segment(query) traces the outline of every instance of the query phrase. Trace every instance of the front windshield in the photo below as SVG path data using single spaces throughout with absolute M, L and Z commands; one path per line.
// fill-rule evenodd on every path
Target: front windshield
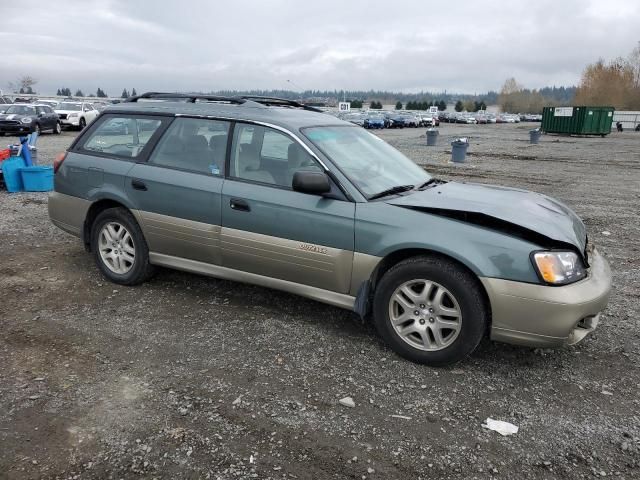
M 31 115 L 35 115 L 35 111 L 34 107 L 21 105 L 13 105 L 9 107 L 8 107 L 5 113 L 8 114 Z
M 391 146 L 378 137 L 358 127 L 339 126 L 308 127 L 302 131 L 309 140 L 323 152 L 359 189 L 365 196 L 370 197 L 386 190 L 397 186 L 412 185 L 419 186 L 432 178 L 424 170 Z
M 68 103 L 64 102 L 57 105 L 56 110 L 78 111 L 82 110 L 81 109 L 81 104 L 73 103 Z

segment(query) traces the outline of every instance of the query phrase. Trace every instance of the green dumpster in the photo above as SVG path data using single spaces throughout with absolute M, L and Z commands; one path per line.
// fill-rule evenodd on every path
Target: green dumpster
M 599 135 L 603 136 L 608 135 L 611 131 L 613 117 L 614 107 L 588 106 L 576 106 L 574 107 L 544 107 L 541 129 L 546 133 L 553 133 L 569 135 Z

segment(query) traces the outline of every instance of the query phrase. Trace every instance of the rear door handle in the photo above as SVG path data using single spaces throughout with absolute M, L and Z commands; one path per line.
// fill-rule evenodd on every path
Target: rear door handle
M 142 181 L 138 179 L 133 179 L 131 182 L 132 187 L 137 190 L 143 191 L 147 191 L 147 187 L 145 183 Z
M 239 199 L 231 199 L 230 202 L 230 207 L 235 210 L 248 212 L 251 210 L 249 205 L 245 200 Z

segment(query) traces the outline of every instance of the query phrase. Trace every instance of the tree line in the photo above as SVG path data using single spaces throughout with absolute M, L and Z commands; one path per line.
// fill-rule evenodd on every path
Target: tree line
M 58 88 L 56 94 L 58 96 L 65 96 L 69 97 L 73 96 L 78 97 L 84 97 L 86 96 L 91 97 L 104 98 L 108 98 L 109 96 L 105 91 L 98 87 L 95 95 L 91 94 L 85 95 L 80 88 L 76 90 L 75 94 L 72 94 L 72 89 L 65 87 L 63 88 Z M 136 89 L 133 88 L 130 94 L 125 87 L 120 97 L 124 99 L 137 95 Z
M 464 101 L 458 100 L 453 108 L 457 112 L 464 112 L 462 111 L 473 112 L 484 111 L 488 108 L 484 101 L 480 101 L 468 100 Z
M 640 110 L 640 41 L 627 57 L 619 57 L 609 61 L 600 59 L 585 68 L 573 102 L 574 105 L 590 105 L 611 106 L 621 110 Z
M 502 111 L 516 113 L 522 112 L 531 113 L 542 113 L 543 107 L 564 105 L 577 106 L 612 106 L 620 110 L 640 110 L 640 41 L 627 57 L 619 57 L 609 61 L 601 59 L 592 64 L 587 65 L 582 74 L 579 86 L 570 88 L 558 87 L 537 89 L 527 89 L 514 78 L 506 79 L 498 97 L 498 103 Z

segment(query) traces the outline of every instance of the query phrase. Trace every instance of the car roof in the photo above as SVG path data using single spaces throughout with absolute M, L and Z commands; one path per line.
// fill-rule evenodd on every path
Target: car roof
M 215 117 L 233 120 L 245 120 L 272 124 L 291 130 L 296 130 L 311 126 L 346 125 L 351 126 L 351 124 L 326 113 L 305 110 L 283 106 L 269 106 L 249 100 L 241 104 L 214 102 L 207 101 L 191 103 L 182 101 L 166 101 L 124 102 L 110 106 L 103 111 L 103 115 L 108 113 L 147 114 L 153 114 L 183 116 L 196 116 Z

